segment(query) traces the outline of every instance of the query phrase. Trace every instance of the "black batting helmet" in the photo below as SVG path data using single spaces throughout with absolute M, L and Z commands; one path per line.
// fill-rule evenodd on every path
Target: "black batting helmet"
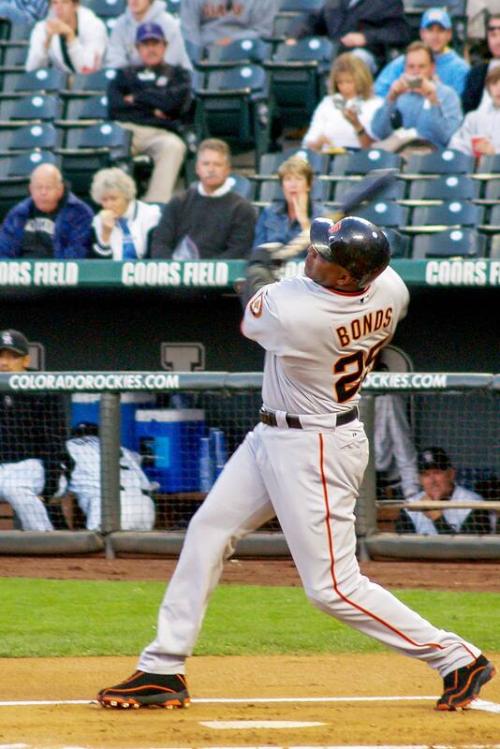
M 361 289 L 372 281 L 388 266 L 390 259 L 390 249 L 388 241 L 382 230 L 369 221 L 359 217 L 349 216 L 335 222 L 327 218 L 317 218 L 313 220 L 310 232 L 310 239 L 312 247 L 324 258 L 341 266 L 349 272 Z

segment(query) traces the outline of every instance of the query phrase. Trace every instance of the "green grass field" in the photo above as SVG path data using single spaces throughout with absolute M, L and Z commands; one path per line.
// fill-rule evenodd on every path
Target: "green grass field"
M 157 611 L 165 587 L 162 582 L 74 581 L 15 578 L 2 578 L 0 582 L 0 657 L 113 655 L 135 655 L 154 637 Z M 301 588 L 242 586 L 231 585 L 218 587 L 211 601 L 196 653 L 218 655 L 338 652 L 371 652 L 383 650 L 377 643 L 317 611 L 309 604 Z M 455 631 L 488 651 L 500 651 L 500 593 L 469 593 L 411 590 L 400 590 L 396 596 L 438 626 Z

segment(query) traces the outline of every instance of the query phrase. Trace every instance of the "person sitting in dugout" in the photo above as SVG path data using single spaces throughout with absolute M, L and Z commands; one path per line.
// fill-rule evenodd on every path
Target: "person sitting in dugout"
M 453 508 L 447 509 L 438 508 L 424 511 L 401 510 L 400 517 L 396 522 L 396 533 L 416 533 L 424 535 L 453 534 L 487 534 L 491 532 L 489 513 L 485 510 L 474 510 L 470 508 Z M 447 453 L 440 447 L 429 447 L 422 450 L 418 456 L 419 479 L 423 490 L 412 498 L 410 502 L 434 501 L 439 502 L 451 501 L 482 502 L 482 497 L 455 482 L 456 472 Z

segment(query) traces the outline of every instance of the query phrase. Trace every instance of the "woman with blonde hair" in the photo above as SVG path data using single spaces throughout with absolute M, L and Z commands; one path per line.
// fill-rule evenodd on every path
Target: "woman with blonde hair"
M 135 260 L 147 256 L 149 249 L 149 237 L 152 230 L 159 222 L 161 211 L 159 205 L 146 203 L 136 199 L 136 186 L 134 180 L 121 169 L 115 167 L 100 170 L 94 176 L 91 187 L 91 196 L 94 203 L 102 206 L 102 210 L 94 217 L 93 226 L 95 235 L 94 254 L 98 257 L 119 260 Z
M 299 154 L 295 154 L 280 165 L 278 175 L 281 185 L 283 196 L 282 200 L 277 200 L 262 210 L 258 219 L 255 233 L 254 246 L 272 242 L 285 244 L 303 231 L 309 229 L 312 220 L 321 214 L 321 206 L 311 200 L 310 194 L 314 177 L 314 173 L 308 161 Z
M 373 77 L 367 65 L 358 57 L 351 53 L 344 53 L 335 58 L 330 72 L 329 83 L 330 94 L 322 99 L 314 112 L 309 128 L 304 137 L 302 146 L 317 151 L 326 151 L 336 148 L 356 149 L 369 147 L 373 140 L 370 131 L 370 124 L 375 111 L 384 103 L 381 98 L 373 94 Z

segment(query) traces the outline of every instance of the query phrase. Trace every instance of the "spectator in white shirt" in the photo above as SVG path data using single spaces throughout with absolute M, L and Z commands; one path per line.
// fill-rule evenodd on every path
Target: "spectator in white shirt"
M 490 98 L 477 109 L 468 113 L 459 129 L 454 134 L 449 143 L 449 147 L 470 155 L 478 156 L 500 153 L 500 66 L 496 66 L 489 71 L 486 77 L 485 86 Z
M 352 53 L 345 53 L 338 56 L 334 61 L 330 72 L 329 87 L 331 94 L 323 98 L 314 112 L 309 128 L 304 137 L 302 146 L 317 151 L 326 151 L 336 148 L 358 148 L 369 147 L 373 140 L 370 130 L 370 123 L 375 111 L 382 105 L 383 100 L 373 94 L 373 78 L 367 65 L 358 57 Z
M 101 68 L 107 44 L 107 33 L 105 24 L 89 8 L 81 7 L 78 0 L 51 0 L 49 13 L 46 19 L 37 23 L 32 31 L 26 65 L 27 71 L 53 65 L 69 73 L 91 73 Z

